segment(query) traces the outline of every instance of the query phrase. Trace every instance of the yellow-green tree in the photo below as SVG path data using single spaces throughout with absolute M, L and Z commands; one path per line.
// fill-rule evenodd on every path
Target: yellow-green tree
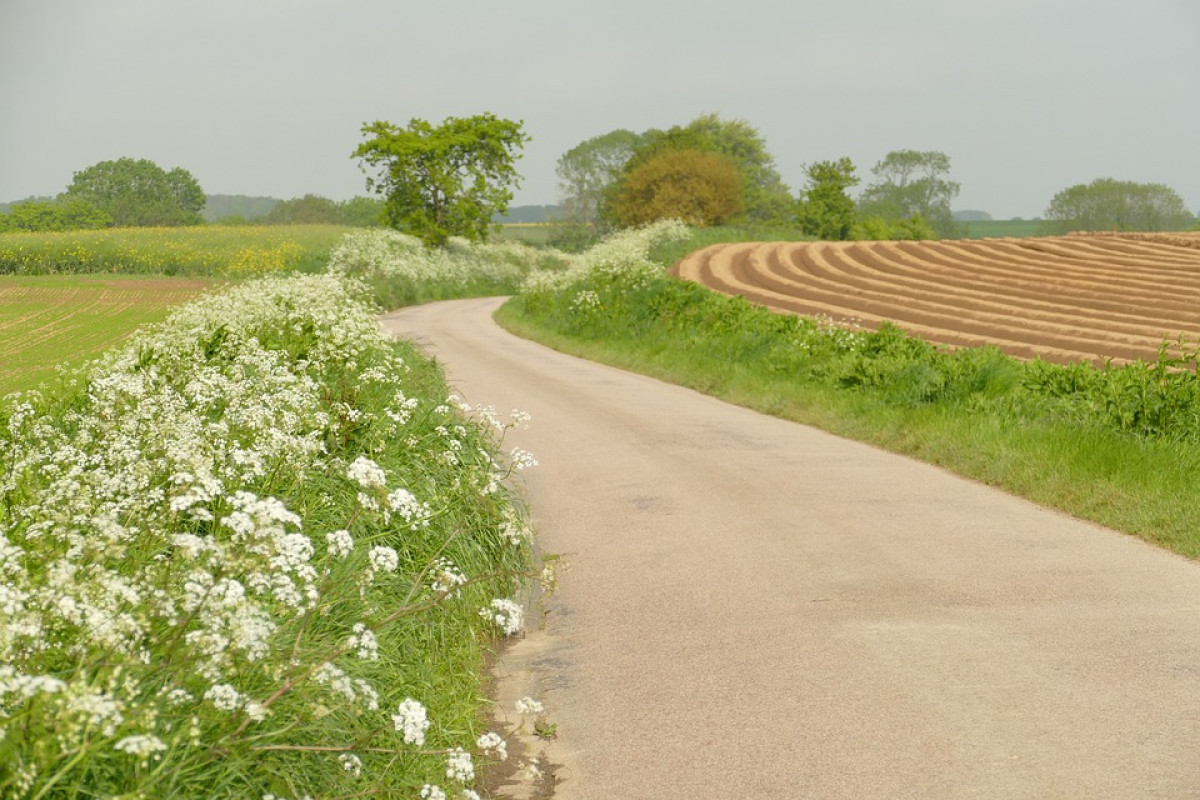
M 357 147 L 352 156 L 361 159 L 363 169 L 378 168 L 378 176 L 367 176 L 367 189 L 383 196 L 385 217 L 392 228 L 421 237 L 429 245 L 443 245 L 450 236 L 462 236 L 472 241 L 485 241 L 493 226 L 492 217 L 505 214 L 520 179 L 513 165 L 528 137 L 523 131 L 523 122 L 503 119 L 487 113 L 465 118 L 448 117 L 439 127 L 420 119 L 412 119 L 406 129 L 382 120 L 363 126 L 362 131 L 369 138 Z
M 724 223 L 740 214 L 743 207 L 741 175 L 736 165 L 729 159 L 715 153 L 689 149 L 661 151 L 628 173 L 616 198 L 615 213 L 621 226 L 635 226 L 661 219 L 675 218 L 695 226 L 710 226 Z

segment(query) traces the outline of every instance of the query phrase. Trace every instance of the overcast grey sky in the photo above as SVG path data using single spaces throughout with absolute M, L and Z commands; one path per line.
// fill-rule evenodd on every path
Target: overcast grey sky
M 803 183 L 803 164 L 849 155 L 867 183 L 871 167 L 892 149 L 945 151 L 962 190 L 953 207 L 987 210 L 998 218 L 1040 216 L 1055 191 L 1100 177 L 1168 184 L 1182 195 L 1193 213 L 1200 209 L 1200 0 L 606 0 L 584 3 L 561 0 L 341 0 L 0 0 L 0 201 L 61 192 L 78 169 L 125 155 L 191 171 L 206 192 L 294 197 L 310 192 L 341 200 L 365 192 L 363 173 L 349 155 L 361 139 L 362 123 L 491 113 L 523 121 L 531 139 L 517 168 L 525 178 L 513 204 L 553 203 L 558 196 L 554 165 L 562 153 L 584 140 L 617 128 L 669 127 L 708 112 L 746 120 L 762 133 L 784 179 L 793 190 Z

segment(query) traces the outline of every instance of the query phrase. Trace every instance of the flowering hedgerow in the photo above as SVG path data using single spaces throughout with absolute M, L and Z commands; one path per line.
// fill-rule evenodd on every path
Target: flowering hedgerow
M 519 242 L 471 243 L 462 238 L 452 237 L 443 248 L 430 248 L 414 237 L 387 229 L 365 229 L 349 232 L 330 254 L 329 272 L 367 279 L 386 306 L 397 306 L 437 299 L 515 292 L 530 271 L 563 269 L 573 258 L 554 250 L 537 250 Z
M 569 257 L 567 269 L 556 271 L 536 271 L 527 275 L 520 289 L 520 304 L 530 315 L 559 318 L 569 331 L 583 323 L 621 313 L 631 303 L 637 303 L 636 293 L 666 279 L 665 268 L 649 258 L 650 249 L 657 244 L 687 238 L 688 227 L 677 220 L 662 220 L 643 227 L 623 230 L 612 234 L 585 252 Z
M 523 295 L 562 292 L 581 284 L 595 282 L 642 283 L 661 276 L 664 271 L 662 266 L 650 260 L 649 251 L 658 243 L 685 239 L 689 233 L 688 226 L 677 220 L 663 220 L 641 227 L 621 230 L 611 234 L 589 249 L 577 255 L 567 256 L 568 264 L 565 270 L 531 272 L 526 278 L 521 290 Z
M 331 275 L 259 280 L 193 303 L 66 380 L 54 394 L 13 395 L 0 402 L 0 797 L 280 797 L 417 796 L 426 790 L 472 797 L 473 757 L 504 751 L 478 724 L 480 641 L 514 631 L 521 608 L 509 599 L 522 588 L 530 551 L 522 515 L 501 483 L 509 471 L 534 462 L 519 450 L 501 466 L 492 454 L 509 422 L 451 399 L 435 364 L 383 334 L 359 283 Z

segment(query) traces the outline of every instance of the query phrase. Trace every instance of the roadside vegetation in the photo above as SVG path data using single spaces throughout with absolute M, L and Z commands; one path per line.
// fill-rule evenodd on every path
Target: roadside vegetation
M 107 266 L 140 274 L 0 276 L 0 321 L 30 325 L 7 355 L 26 381 L 73 351 L 72 325 L 88 325 L 87 344 L 110 345 L 93 363 L 52 371 L 37 389 L 0 398 L 0 777 L 0 796 L 17 797 L 475 797 L 477 771 L 506 757 L 505 739 L 487 720 L 513 721 L 541 707 L 527 698 L 518 709 L 493 709 L 486 701 L 487 659 L 498 641 L 520 629 L 524 594 L 533 580 L 531 539 L 518 498 L 506 487 L 513 472 L 536 464 L 531 454 L 502 447 L 503 431 L 527 418 L 469 406 L 451 396 L 438 366 L 414 348 L 380 333 L 376 311 L 421 299 L 515 290 L 532 268 L 566 269 L 566 260 L 512 243 L 472 246 L 454 239 L 438 250 L 390 230 L 356 231 L 326 251 L 326 274 L 303 275 L 303 261 L 287 263 L 254 280 L 231 275 L 229 256 L 246 243 L 245 229 L 225 231 L 225 252 L 203 253 L 214 229 L 105 230 L 108 245 L 132 236 L 144 255 Z M 79 268 L 78 247 L 43 250 L 42 269 Z M 35 350 L 27 333 L 58 326 L 69 334 Z M 229 276 L 221 280 L 161 277 L 163 272 L 194 270 Z M 40 295 L 36 309 L 2 293 Z M 171 252 L 190 257 L 187 270 L 171 269 Z M 167 311 L 203 287 L 213 292 Z M 57 294 L 59 319 L 44 317 Z M 128 331 L 147 316 L 167 319 Z
M 518 630 L 530 549 L 520 508 L 502 485 L 509 472 L 534 463 L 520 450 L 500 457 L 497 438 L 514 421 L 459 405 L 434 362 L 382 333 L 363 285 L 330 275 L 260 279 L 188 304 L 91 365 L 65 376 L 56 391 L 11 395 L 0 404 L 0 794 L 6 797 L 283 797 L 415 796 L 425 787 L 470 788 L 478 760 L 498 757 L 504 740 L 486 731 L 479 702 L 489 641 Z
M 1154 362 L 1107 368 L 1019 361 L 990 348 L 949 351 L 910 337 L 891 325 L 872 333 L 838 321 L 778 314 L 667 276 L 664 263 L 653 263 L 648 254 L 668 250 L 664 241 L 688 234 L 662 225 L 647 230 L 641 241 L 646 249 L 549 278 L 535 275 L 497 317 L 513 331 L 565 351 L 678 383 L 749 407 L 911 455 L 1081 517 L 1132 533 L 1191 557 L 1200 557 L 1200 534 L 1193 521 L 1200 490 L 1193 477 L 1200 464 L 1200 383 L 1195 346 L 1187 344 Z M 683 249 L 704 240 L 683 239 Z

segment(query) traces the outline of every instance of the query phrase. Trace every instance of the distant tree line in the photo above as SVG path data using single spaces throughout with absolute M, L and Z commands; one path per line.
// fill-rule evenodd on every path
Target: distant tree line
M 561 155 L 556 168 L 565 218 L 577 228 L 596 236 L 610 229 L 672 216 L 700 226 L 730 223 L 775 223 L 799 226 L 806 234 L 823 239 L 912 239 L 962 236 L 965 232 L 964 220 L 956 219 L 951 205 L 961 186 L 951 178 L 950 156 L 938 151 L 896 150 L 888 153 L 870 170 L 873 178 L 855 197 L 850 193 L 861 181 L 850 158 L 814 162 L 804 167 L 806 182 L 793 197 L 781 179 L 763 138 L 748 122 L 705 114 L 682 126 L 637 133 L 622 128 L 588 139 Z M 1178 230 L 1192 222 L 1180 196 L 1166 186 L 1101 179 L 1087 186 L 1071 187 L 1055 197 L 1045 215 L 1058 231 L 1107 229 Z M 970 212 L 969 218 L 987 217 L 986 212 Z
M 567 237 L 586 241 L 610 230 L 673 217 L 697 226 L 743 223 L 789 225 L 821 239 L 916 239 L 964 235 L 964 224 L 950 209 L 961 185 L 950 178 L 951 159 L 939 151 L 898 150 L 887 153 L 871 170 L 873 178 L 854 198 L 850 190 L 862 183 L 849 157 L 804 165 L 805 183 L 794 196 L 783 182 L 762 135 L 747 122 L 705 113 L 685 125 L 636 133 L 621 128 L 589 139 L 563 153 L 556 165 Z M 74 174 L 71 185 L 55 198 L 32 198 L 0 209 L 0 230 L 63 230 L 125 226 L 198 225 L 208 220 L 229 224 L 333 224 L 353 226 L 389 225 L 438 246 L 454 235 L 482 241 L 508 213 L 508 205 L 519 182 L 514 163 L 527 138 L 521 123 L 486 114 L 446 120 L 438 126 L 416 118 L 404 127 L 381 121 L 362 126 L 365 139 L 352 153 L 368 174 L 367 189 L 380 196 L 337 201 L 311 194 L 292 199 L 204 194 L 196 179 L 181 167 L 165 170 L 149 160 L 126 158 L 100 162 Z M 1077 230 L 1179 230 L 1196 223 L 1180 196 L 1166 185 L 1102 178 L 1059 191 L 1045 212 L 1049 233 Z
M 225 195 L 206 195 L 189 171 L 177 167 L 167 171 L 150 160 L 126 158 L 100 162 L 74 174 L 71 185 L 56 197 L 35 197 L 0 208 L 0 231 L 58 231 L 137 226 L 146 227 L 199 225 L 211 220 L 224 224 L 330 224 L 365 227 L 383 225 L 383 202 L 375 198 L 359 197 L 339 202 L 311 194 L 291 200 Z
M 1100 178 L 1088 184 L 1079 184 L 1067 188 L 1055 195 L 1045 213 L 1045 217 L 1056 231 L 1085 230 L 1166 231 L 1179 230 L 1189 225 L 1193 220 L 1182 199 L 1174 190 L 1162 184 L 1121 181 L 1110 178 Z

